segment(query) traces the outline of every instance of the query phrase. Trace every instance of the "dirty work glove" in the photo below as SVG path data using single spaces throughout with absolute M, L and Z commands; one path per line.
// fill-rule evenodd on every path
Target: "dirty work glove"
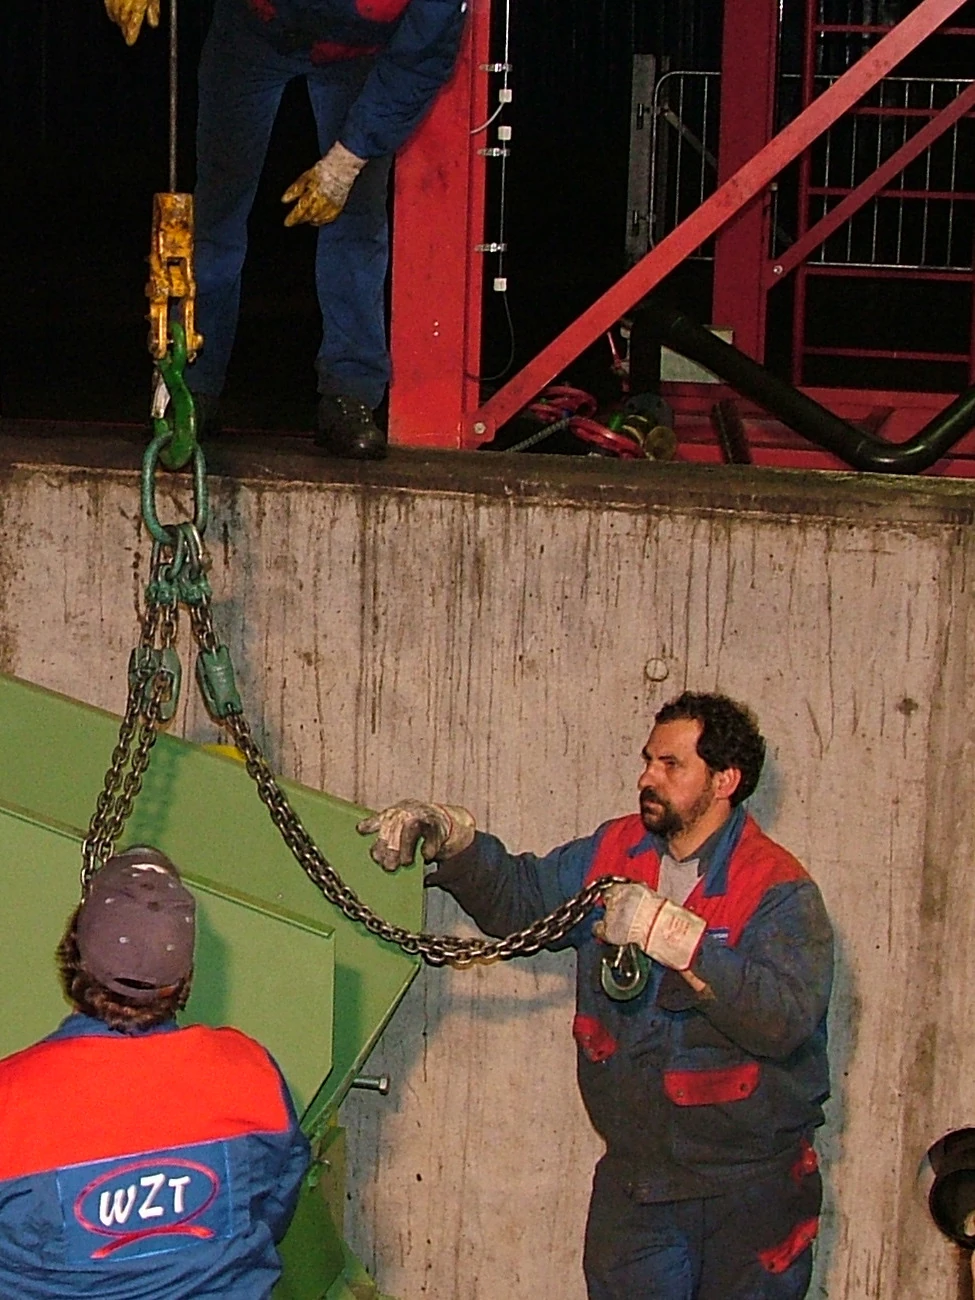
M 680 971 L 688 970 L 695 956 L 706 927 L 706 920 L 675 904 L 641 883 L 609 886 L 605 898 L 605 918 L 594 927 L 596 937 L 609 944 L 619 946 L 635 944 L 653 959 L 668 967 Z
M 378 833 L 378 837 L 370 849 L 371 858 L 389 872 L 413 862 L 418 841 L 422 841 L 422 857 L 425 862 L 450 858 L 469 846 L 474 838 L 475 826 L 474 818 L 467 810 L 459 807 L 404 800 L 360 821 L 356 829 L 362 835 Z
M 158 27 L 160 11 L 159 0 L 105 0 L 105 8 L 109 18 L 120 28 L 127 45 L 133 45 L 139 34 L 144 18 L 150 27 Z
M 284 226 L 292 226 L 303 222 L 316 226 L 330 223 L 340 215 L 347 201 L 353 183 L 366 162 L 337 142 L 315 166 L 304 172 L 282 196 L 282 202 L 296 202 L 285 219 Z

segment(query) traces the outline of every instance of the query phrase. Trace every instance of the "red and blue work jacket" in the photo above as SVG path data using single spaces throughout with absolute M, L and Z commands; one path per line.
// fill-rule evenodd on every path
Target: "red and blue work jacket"
M 591 1120 L 607 1145 L 607 1158 L 636 1197 L 648 1201 L 683 1199 L 721 1192 L 741 1178 L 792 1165 L 823 1118 L 822 1105 L 829 1093 L 825 1021 L 832 980 L 832 932 L 818 888 L 796 859 L 765 835 L 741 807 L 727 821 L 710 856 L 710 863 L 684 905 L 708 921 L 692 970 L 709 986 L 702 997 L 677 973 L 652 962 L 647 988 L 631 1001 L 613 1001 L 602 988 L 601 963 L 608 949 L 591 934 L 601 908 L 577 926 L 565 942 L 577 949 L 577 1007 L 574 1025 L 580 1087 Z M 511 855 L 495 837 L 478 833 L 471 847 L 443 864 L 428 881 L 447 889 L 487 934 L 506 935 L 547 914 L 593 880 L 612 874 L 657 886 L 664 844 L 634 815 L 604 823 L 593 835 L 565 844 L 545 856 Z
M 372 58 L 375 63 L 339 134 L 343 145 L 361 158 L 386 156 L 405 143 L 454 69 L 463 29 L 468 0 L 228 0 L 235 8 L 244 7 L 271 45 L 282 54 L 306 54 L 312 65 L 321 66 L 352 59 Z
M 174 1300 L 209 1297 L 231 1300 L 267 1300 L 282 1270 L 276 1248 L 291 1218 L 310 1154 L 283 1079 L 273 1060 L 259 1044 L 233 1028 L 179 1027 L 173 1022 L 138 1035 L 117 1033 L 98 1020 L 75 1014 L 41 1042 L 0 1062 L 0 1296 L 29 1300 L 97 1297 L 101 1300 Z

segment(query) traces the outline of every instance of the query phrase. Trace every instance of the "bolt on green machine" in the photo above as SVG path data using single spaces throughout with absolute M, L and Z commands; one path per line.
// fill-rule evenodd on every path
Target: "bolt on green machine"
M 385 942 L 345 916 L 302 874 L 255 792 L 243 763 L 160 733 L 125 830 L 126 843 L 155 843 L 178 863 L 199 901 L 197 973 L 183 1023 L 233 1024 L 264 1043 L 282 1066 L 316 1155 L 282 1251 L 285 1267 L 274 1300 L 379 1300 L 376 1288 L 343 1242 L 344 1146 L 337 1110 L 414 976 L 420 959 Z M 80 850 L 118 730 L 118 717 L 0 674 L 0 982 L 16 992 L 0 1019 L 0 1055 L 16 1051 L 50 1032 L 66 1013 L 53 954 L 67 917 L 78 900 Z M 419 869 L 389 875 L 373 865 L 354 826 L 364 811 L 324 793 L 281 782 L 301 821 L 365 904 L 392 922 L 416 930 L 422 916 L 422 881 Z

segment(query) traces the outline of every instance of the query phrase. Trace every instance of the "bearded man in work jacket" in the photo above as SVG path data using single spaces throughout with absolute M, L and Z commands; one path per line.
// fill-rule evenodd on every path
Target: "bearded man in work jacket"
M 39 1043 L 0 1062 L 0 1296 L 18 1300 L 63 1300 L 67 1297 L 97 1297 L 101 1300 L 176 1300 L 180 1297 L 268 1300 L 282 1270 L 276 1248 L 290 1221 L 310 1155 L 284 1081 L 272 1058 L 258 1043 L 232 1028 L 178 1027 L 174 1017 L 190 995 L 196 904 L 164 854 L 142 845 L 109 859 L 69 923 L 58 952 L 64 990 L 75 1009 L 57 1030 Z
M 825 1019 L 832 980 L 832 933 L 819 890 L 796 859 L 766 836 L 742 806 L 757 784 L 766 748 L 751 712 L 721 695 L 685 693 L 661 709 L 643 753 L 639 813 L 614 820 L 542 857 L 510 854 L 497 838 L 477 831 L 467 810 L 406 800 L 359 824 L 362 833 L 379 832 L 370 853 L 387 870 L 411 861 L 419 840 L 426 860 L 440 864 L 427 881 L 449 891 L 487 933 L 503 937 L 544 916 L 598 878 L 615 874 L 633 882 L 607 888 L 604 911 L 578 924 L 566 941 L 576 948 L 578 1078 L 587 1110 L 607 1149 L 595 1171 L 583 1262 L 591 1300 L 797 1300 L 808 1292 L 822 1191 L 812 1139 L 829 1092 Z M 648 985 L 630 1001 L 613 1000 L 603 988 L 603 960 L 631 943 L 650 956 Z
M 202 426 L 214 427 L 236 329 L 249 217 L 283 89 L 295 77 L 305 78 L 316 122 L 321 159 L 298 177 L 282 198 L 293 205 L 283 224 L 307 223 L 317 227 L 316 283 L 324 330 L 316 362 L 319 394 L 317 443 L 330 454 L 353 459 L 381 459 L 387 452 L 386 436 L 373 419 L 391 377 L 385 325 L 385 283 L 388 261 L 387 185 L 393 154 L 409 139 L 454 68 L 462 32 L 467 0 L 216 0 L 214 17 L 200 61 L 195 204 L 197 303 L 196 322 L 205 339 L 201 354 L 186 375 Z M 152 26 L 159 22 L 159 0 L 105 0 L 106 11 L 132 45 L 145 17 Z

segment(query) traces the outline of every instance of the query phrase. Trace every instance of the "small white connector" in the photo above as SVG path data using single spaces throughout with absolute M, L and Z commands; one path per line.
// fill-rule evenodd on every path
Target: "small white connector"
M 503 87 L 499 89 L 498 96 L 499 103 L 506 104 L 513 102 L 513 92 L 511 88 Z
M 507 277 L 494 277 L 493 284 L 493 290 L 496 292 L 503 293 L 507 291 Z
M 509 125 L 500 125 L 497 130 L 497 137 L 499 141 L 506 142 L 511 140 L 512 136 L 512 127 Z

